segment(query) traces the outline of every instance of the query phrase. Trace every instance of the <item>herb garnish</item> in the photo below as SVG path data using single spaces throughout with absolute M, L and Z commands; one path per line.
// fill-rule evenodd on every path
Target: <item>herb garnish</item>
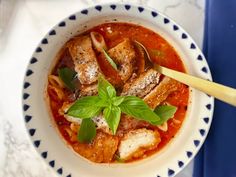
M 75 81 L 76 72 L 73 70 L 69 68 L 65 67 L 66 68 L 60 68 L 58 71 L 59 78 L 61 79 L 66 87 L 71 90 L 74 91 L 76 87 L 75 86 L 74 79 Z
M 93 139 L 96 135 L 96 127 L 94 122 L 90 119 L 83 119 L 78 133 L 78 140 L 83 143 L 84 142 L 90 142 L 92 138 Z
M 67 114 L 70 116 L 77 117 L 82 119 L 91 118 L 96 116 L 99 115 L 102 110 L 102 105 L 104 104 L 100 104 L 101 101 L 99 97 L 97 96 L 89 96 L 81 98 L 74 103 L 69 109 Z
M 168 120 L 170 118 L 172 118 L 177 110 L 177 107 L 170 105 L 163 105 L 156 107 L 154 111 L 161 119 L 161 124 L 162 124 Z
M 117 70 L 117 66 L 115 62 L 113 60 L 103 48 L 102 50 L 103 52 L 105 57 L 106 57 L 107 60 L 115 70 Z
M 161 106 L 160 108 L 156 108 L 155 111 L 151 110 L 145 102 L 141 99 L 137 97 L 133 96 L 116 96 L 116 91 L 114 87 L 105 79 L 101 75 L 98 80 L 98 96 L 90 96 L 84 97 L 76 101 L 68 110 L 67 114 L 71 116 L 83 119 L 78 134 L 78 140 L 81 142 L 89 142 L 95 137 L 96 133 L 96 128 L 91 118 L 92 118 L 102 113 L 109 127 L 115 136 L 120 120 L 121 114 L 122 112 L 133 117 L 137 119 L 146 121 L 154 125 L 160 125 L 167 120 L 173 116 L 177 108 L 173 106 Z

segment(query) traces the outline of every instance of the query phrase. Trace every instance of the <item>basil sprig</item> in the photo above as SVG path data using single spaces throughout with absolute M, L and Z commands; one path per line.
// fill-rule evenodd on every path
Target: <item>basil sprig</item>
M 160 125 L 160 123 L 159 123 L 161 120 L 159 116 L 153 112 L 143 100 L 137 97 L 133 96 L 126 96 L 121 104 L 119 105 L 121 109 L 124 113 L 133 117 L 140 120 L 144 120 L 152 124 L 156 125 Z
M 109 127 L 114 135 L 115 135 L 117 129 L 120 121 L 121 111 L 120 107 L 112 105 L 112 106 L 104 108 L 103 113 L 103 115 Z
M 98 95 L 100 99 L 110 102 L 108 101 L 112 101 L 113 100 L 111 99 L 116 97 L 116 91 L 114 87 L 106 80 L 101 76 L 99 76 L 98 81 Z
M 76 101 L 69 109 L 67 113 L 70 117 L 71 116 L 83 119 L 95 117 L 95 116 L 99 115 L 102 110 L 103 103 L 102 105 L 101 102 L 102 100 L 97 96 L 86 96 L 88 97 L 84 97 Z
M 85 142 L 90 142 L 92 138 L 93 139 L 94 139 L 96 135 L 96 127 L 94 122 L 90 119 L 83 119 L 78 133 L 78 139 L 79 141 L 84 143 Z
M 58 71 L 59 78 L 61 79 L 66 87 L 72 91 L 74 91 L 76 87 L 75 86 L 75 82 L 74 84 L 76 73 L 75 71 L 69 68 L 65 67 L 66 68 L 60 68 Z
M 141 99 L 137 97 L 133 96 L 117 96 L 115 88 L 106 80 L 101 76 L 100 76 L 98 80 L 98 96 L 90 96 L 84 97 L 76 101 L 68 110 L 67 114 L 71 116 L 83 119 L 78 134 L 78 140 L 81 142 L 90 142 L 96 135 L 96 128 L 93 121 L 90 119 L 103 113 L 103 116 L 112 132 L 115 136 L 120 120 L 121 114 L 122 112 L 133 117 L 137 119 L 146 121 L 154 125 L 160 125 L 164 122 L 173 116 L 177 108 L 173 106 L 162 106 L 154 111 Z
M 170 105 L 160 105 L 162 106 L 157 106 L 159 107 L 155 108 L 154 112 L 161 118 L 160 124 L 162 124 L 168 120 L 168 119 L 172 118 L 177 110 L 177 107 Z

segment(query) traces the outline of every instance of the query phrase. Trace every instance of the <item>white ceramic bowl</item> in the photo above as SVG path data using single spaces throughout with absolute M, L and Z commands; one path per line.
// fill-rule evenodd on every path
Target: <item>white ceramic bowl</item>
M 44 38 L 38 46 L 31 59 L 26 72 L 23 89 L 23 109 L 26 126 L 33 144 L 37 150 L 45 160 L 59 175 L 69 177 L 126 177 L 130 176 L 143 177 L 157 177 L 174 176 L 185 167 L 196 154 L 203 143 L 205 139 L 211 123 L 214 104 L 214 99 L 207 95 L 191 88 L 190 100 L 187 115 L 183 124 L 177 135 L 164 149 L 152 156 L 143 160 L 127 164 L 96 164 L 88 161 L 73 152 L 64 142 L 55 127 L 49 113 L 47 105 L 45 102 L 45 90 L 47 81 L 47 77 L 56 55 L 59 50 L 71 37 L 99 24 L 107 22 L 125 22 L 137 24 L 144 26 L 156 32 L 166 39 L 177 51 L 184 63 L 188 73 L 202 78 L 211 80 L 211 76 L 209 68 L 203 55 L 191 37 L 178 25 L 174 21 L 162 14 L 150 8 L 125 4 L 108 4 L 104 5 L 98 5 L 81 11 L 66 18 L 53 28 Z

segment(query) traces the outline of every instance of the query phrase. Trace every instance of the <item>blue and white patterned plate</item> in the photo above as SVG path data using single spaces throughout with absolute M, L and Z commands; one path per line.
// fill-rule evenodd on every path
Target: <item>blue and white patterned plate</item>
M 55 127 L 49 112 L 45 94 L 48 74 L 53 64 L 55 56 L 61 47 L 72 37 L 96 25 L 107 22 L 127 22 L 141 25 L 151 29 L 165 38 L 176 50 L 182 59 L 187 69 L 188 73 L 202 78 L 211 80 L 211 74 L 207 63 L 203 55 L 191 37 L 177 24 L 172 20 L 164 15 L 152 9 L 146 7 L 126 4 L 108 4 L 104 5 L 99 5 L 83 10 L 72 15 L 60 22 L 44 37 L 36 49 L 29 63 L 26 73 L 23 86 L 23 110 L 26 128 L 35 147 L 42 157 L 59 175 L 69 177 L 92 177 L 96 176 L 107 177 L 125 177 L 129 176 L 144 177 L 167 177 L 174 176 L 185 167 L 196 154 L 206 138 L 212 119 L 214 100 L 212 97 L 191 88 L 190 100 L 186 119 L 176 137 L 162 150 L 149 158 L 136 162 L 128 164 L 96 164 L 88 161 L 73 152 L 63 141 Z

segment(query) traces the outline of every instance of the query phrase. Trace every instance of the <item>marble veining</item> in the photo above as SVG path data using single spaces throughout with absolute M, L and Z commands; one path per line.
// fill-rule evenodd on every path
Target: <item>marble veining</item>
M 76 11 L 80 10 L 85 7 L 100 3 L 119 2 L 146 4 L 164 13 L 172 18 L 178 23 L 184 27 L 189 34 L 193 37 L 197 44 L 201 46 L 203 35 L 204 9 L 204 0 L 144 0 L 73 0 L 69 2 L 60 0 L 54 1 L 24 0 L 25 1 L 16 2 L 14 12 L 9 20 L 8 26 L 5 30 L 4 37 L 0 36 L 0 65 L 3 68 L 0 72 L 0 79 L 1 83 L 0 92 L 0 177 L 55 177 L 57 176 L 50 167 L 46 164 L 35 150 L 28 136 L 24 126 L 24 120 L 21 113 L 21 95 L 22 83 L 26 66 L 37 44 L 49 30 L 50 28 L 63 18 Z M 191 177 L 193 163 L 191 163 L 176 177 Z M 53 14 L 51 12 L 53 8 Z
M 39 163 L 41 166 L 41 161 L 42 162 L 40 157 L 35 155 L 35 151 L 32 146 L 28 139 L 24 141 L 13 131 L 15 125 L 14 125 L 8 121 L 4 121 L 2 129 L 4 134 L 4 139 L 3 144 L 5 148 L 5 152 L 4 153 L 5 155 L 3 166 L 0 172 L 0 176 L 5 177 L 21 176 L 24 177 L 34 177 L 49 176 L 50 173 L 52 173 L 50 169 L 43 164 L 42 165 L 43 167 L 44 165 L 44 169 L 42 172 L 40 168 L 37 168 Z M 28 167 L 32 166 L 34 169 Z

